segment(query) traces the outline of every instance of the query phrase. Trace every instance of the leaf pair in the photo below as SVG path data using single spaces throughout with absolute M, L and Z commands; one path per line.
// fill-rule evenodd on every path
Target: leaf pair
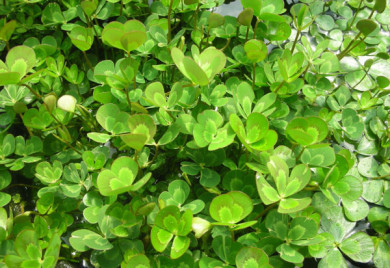
M 198 199 L 191 202 L 183 206 L 188 197 L 190 193 L 190 188 L 186 182 L 182 180 L 175 180 L 170 183 L 168 187 L 168 191 L 162 192 L 159 197 L 159 203 L 161 199 L 164 203 L 164 205 L 168 206 L 172 205 L 180 207 L 182 211 L 187 209 L 191 210 L 194 215 L 202 211 L 205 206 L 204 202 Z
M 258 192 L 264 204 L 269 205 L 280 201 L 278 211 L 280 213 L 293 213 L 301 210 L 307 207 L 311 202 L 311 198 L 308 197 L 299 199 L 290 197 L 300 191 L 309 183 L 311 175 L 311 171 L 306 165 L 302 164 L 295 166 L 290 175 L 289 169 L 285 161 L 276 156 L 271 156 L 267 166 L 275 186 L 273 186 L 265 179 L 263 175 L 259 173 L 256 181 Z
M 21 46 L 17 46 L 11 49 L 7 54 L 5 63 L 0 60 L 0 85 L 15 84 L 19 83 L 26 74 L 31 71 L 36 64 L 36 56 L 34 50 L 31 48 L 23 45 Z
M 198 53 L 193 53 L 194 59 L 185 55 L 179 48 L 174 47 L 171 51 L 171 55 L 173 60 L 175 64 L 185 77 L 192 81 L 194 84 L 202 86 L 208 85 L 214 78 L 216 74 L 220 73 L 225 66 L 226 62 L 226 57 L 222 51 L 217 49 L 213 47 L 206 48 L 199 56 Z
M 132 158 L 124 156 L 116 159 L 112 164 L 110 169 L 106 169 L 99 173 L 97 180 L 97 185 L 100 193 L 105 196 L 109 196 L 116 195 L 130 191 L 136 191 L 146 184 L 151 177 L 151 173 L 148 173 L 142 178 L 135 183 L 133 182 L 136 180 L 138 172 L 138 165 Z
M 213 219 L 217 221 L 216 225 L 226 225 L 231 227 L 235 230 L 243 229 L 252 225 L 258 221 L 251 221 L 236 225 L 237 223 L 241 221 L 245 218 L 252 212 L 253 208 L 253 204 L 252 200 L 249 196 L 242 192 L 238 191 L 232 191 L 225 194 L 220 195 L 214 198 L 211 203 L 209 209 L 210 215 Z
M 94 71 L 94 77 L 96 80 L 96 82 L 108 85 L 112 88 L 120 90 L 124 89 L 128 89 L 132 85 L 134 77 L 138 68 L 138 64 L 137 64 L 129 58 L 119 59 L 115 64 L 110 60 L 105 60 L 100 62 L 95 66 Z
M 169 97 L 167 100 L 166 95 L 164 88 L 161 82 L 155 82 L 148 85 L 145 90 L 145 96 L 147 100 L 147 101 L 156 106 L 161 108 L 168 109 L 174 107 L 177 102 L 181 97 L 183 92 L 183 90 L 180 83 L 175 83 L 172 87 L 171 91 L 169 93 Z
M 172 248 L 171 246 L 170 256 L 172 259 L 176 259 L 183 255 L 189 247 L 190 243 L 190 238 L 186 236 L 191 232 L 192 221 L 193 217 L 191 210 L 186 210 L 182 214 L 177 206 L 168 206 L 159 211 L 159 212 L 156 216 L 154 225 L 151 231 L 151 241 L 154 248 L 159 252 L 163 252 L 167 247 L 170 241 L 173 239 Z
M 321 243 L 324 238 L 317 236 L 317 234 L 319 227 L 319 221 L 318 214 L 307 214 L 304 216 L 297 216 L 289 223 L 289 216 L 280 214 L 274 209 L 267 214 L 265 221 L 265 226 L 269 231 L 271 236 L 274 240 L 279 239 L 279 244 L 275 249 L 280 253 L 280 257 L 287 262 L 299 264 L 304 260 L 304 256 L 300 252 L 300 248 L 309 245 L 315 245 Z M 283 244 L 281 241 L 285 241 Z
M 208 146 L 208 149 L 211 151 L 223 148 L 233 143 L 235 136 L 234 132 L 227 122 L 223 127 L 224 120 L 221 114 L 216 111 L 212 110 L 206 110 L 196 116 L 198 123 L 194 125 L 193 134 L 196 143 L 199 147 L 203 147 Z
M 317 117 L 297 117 L 290 121 L 286 129 L 286 133 L 287 137 L 294 142 L 304 146 L 311 145 L 320 142 L 326 138 L 328 133 L 328 129 L 327 125 L 321 118 Z
M 146 29 L 143 23 L 137 20 L 129 20 L 123 24 L 117 21 L 111 22 L 104 27 L 102 34 L 102 41 L 106 44 L 116 48 L 121 49 L 128 53 L 133 50 L 137 49 L 139 47 L 147 40 Z
M 257 151 L 265 151 L 271 149 L 276 144 L 277 140 L 277 133 L 273 130 L 269 130 L 269 124 L 267 118 L 263 115 L 259 113 L 253 113 L 248 116 L 245 127 L 240 118 L 235 114 L 230 114 L 230 124 L 237 136 L 245 147 L 251 152 L 254 150 Z
M 87 28 L 80 26 L 74 26 L 71 31 L 68 35 L 71 40 L 71 41 L 76 47 L 82 51 L 86 51 L 90 49 L 93 43 L 94 37 L 93 33 L 91 28 Z
M 61 242 L 59 234 L 53 234 L 50 240 L 45 242 L 46 248 L 44 255 L 43 253 L 42 244 L 44 241 L 39 241 L 37 235 L 36 230 L 28 229 L 24 229 L 16 236 L 15 241 L 15 251 L 9 252 L 11 254 L 5 255 L 4 260 L 5 264 L 9 267 L 41 267 L 54 268 L 56 265 L 58 259 L 61 246 Z

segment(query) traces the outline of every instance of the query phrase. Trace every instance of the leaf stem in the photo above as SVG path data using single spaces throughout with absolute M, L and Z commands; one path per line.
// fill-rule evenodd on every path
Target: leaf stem
M 286 81 L 283 80 L 279 85 L 274 92 L 275 93 L 277 93 L 283 85 L 284 85 Z
M 256 23 L 254 28 L 253 39 L 256 39 L 256 33 L 259 21 L 259 19 L 258 20 L 257 18 Z
M 219 50 L 223 51 L 227 48 L 231 41 L 231 38 L 228 38 L 226 44 L 225 43 L 224 47 L 223 47 Z
M 51 134 L 60 141 L 67 145 L 68 147 L 77 153 L 81 155 L 83 154 L 80 151 L 74 147 L 68 142 L 55 134 Z
M 167 17 L 168 23 L 168 27 L 167 44 L 169 45 L 171 41 L 171 13 L 172 12 L 173 0 L 170 0 L 168 11 L 168 19 Z
M 340 60 L 351 50 L 349 50 L 350 48 L 353 44 L 360 36 L 363 33 L 359 32 L 355 37 L 342 52 L 339 52 L 341 53 L 337 55 L 338 59 Z M 356 47 L 355 45 L 352 49 Z M 360 44 L 359 42 L 358 44 Z
M 299 36 L 301 32 L 301 31 L 302 30 L 298 29 L 295 37 L 293 45 L 291 50 L 291 54 L 293 54 L 294 51 L 298 40 Z
M 30 136 L 30 137 L 34 136 L 31 130 L 28 126 L 25 125 L 26 128 Z M 23 124 L 23 115 L 20 113 L 19 115 L 22 121 Z
M 194 16 L 194 31 L 198 30 L 197 29 L 197 19 L 200 6 L 201 3 L 199 2 L 195 11 Z
M 256 67 L 256 63 L 253 63 L 253 72 L 252 85 L 253 92 L 255 89 L 255 80 L 256 76 L 255 73 L 256 75 L 255 71 Z
M 89 68 L 93 73 L 93 67 L 90 61 L 87 56 L 85 51 L 82 51 L 83 54 Z
M 379 176 L 371 178 L 371 180 L 376 180 L 380 179 L 387 178 L 389 177 L 390 179 L 390 174 L 386 174 L 386 175 Z
M 296 158 L 296 160 L 297 162 L 302 155 L 306 147 L 304 145 L 302 149 Z
M 30 92 L 34 95 L 39 99 L 43 98 L 42 97 L 39 93 L 35 91 L 32 87 L 26 84 L 22 84 L 22 86 L 24 86 L 28 88 Z
M 268 206 L 253 219 L 256 220 L 257 220 L 264 215 L 278 204 L 279 203 L 274 203 Z
M 363 0 L 360 0 L 360 2 L 358 8 L 355 13 L 353 18 L 350 24 L 348 25 L 347 30 L 350 30 L 357 16 L 357 15 L 359 12 L 361 8 L 361 6 L 363 2 Z

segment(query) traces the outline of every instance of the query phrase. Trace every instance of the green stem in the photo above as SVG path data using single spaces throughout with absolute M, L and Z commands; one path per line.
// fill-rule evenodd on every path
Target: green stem
M 274 92 L 275 93 L 277 93 L 280 89 L 285 83 L 284 79 L 279 85 Z
M 245 42 L 248 40 L 249 28 L 251 26 L 247 26 L 246 37 L 245 38 Z
M 296 158 L 296 160 L 297 162 L 302 155 L 306 147 L 303 147 L 302 149 Z
M 206 49 L 209 45 L 210 30 L 210 29 L 211 28 L 208 28 L 207 35 L 206 43 L 206 47 L 205 47 Z
M 171 40 L 171 14 L 172 10 L 173 0 L 170 0 L 170 2 L 168 10 L 168 32 L 167 41 L 168 45 L 170 44 Z
M 153 163 L 157 157 L 159 152 L 159 145 L 157 144 L 155 145 L 156 149 L 154 155 L 152 159 L 149 163 L 149 165 Z
M 291 50 L 291 54 L 293 54 L 295 48 L 300 34 L 301 33 L 300 29 L 298 29 L 296 34 L 294 42 Z
M 372 10 L 368 18 L 369 19 L 371 19 L 375 11 L 375 9 L 372 9 Z
M 82 154 L 79 150 L 74 147 L 68 142 L 63 139 L 55 134 L 51 134 L 60 141 L 67 145 L 68 147 L 80 155 L 82 155 Z
M 362 33 L 360 31 L 355 37 L 342 52 L 339 52 L 341 53 L 337 55 L 338 59 L 340 60 L 350 51 L 348 51 L 356 40 L 359 38 Z M 360 44 L 359 42 L 358 44 Z
M 348 52 L 350 52 L 358 46 L 363 42 L 364 42 L 365 38 L 362 39 L 358 41 L 360 42 L 358 42 L 354 45 L 347 51 L 343 57 L 348 54 L 350 53 Z
M 382 179 L 390 177 L 390 174 L 386 174 L 386 175 L 379 176 L 371 178 L 371 180 L 375 180 Z
M 253 39 L 256 39 L 256 33 L 259 21 L 259 19 L 258 20 L 257 18 L 256 23 L 254 28 Z
M 252 85 L 253 92 L 255 89 L 255 81 L 256 75 L 255 77 L 256 72 L 255 74 L 256 63 L 253 63 L 253 72 Z
M 234 230 L 230 230 L 232 241 L 235 241 L 235 237 Z
M 276 203 L 274 203 L 268 206 L 253 219 L 256 220 L 257 220 L 264 215 L 278 204 Z
M 201 3 L 199 2 L 195 11 L 194 16 L 194 29 L 196 32 L 197 28 L 197 19 L 200 6 Z
M 353 24 L 356 19 L 357 15 L 359 12 L 361 8 L 361 6 L 363 2 L 363 0 L 361 0 L 359 4 L 358 8 L 355 13 L 350 25 L 348 25 L 347 30 L 347 31 L 350 30 Z
M 42 96 L 31 87 L 30 86 L 26 84 L 22 84 L 22 86 L 24 86 L 28 88 L 31 93 L 39 99 L 42 99 Z
M 85 51 L 82 51 L 83 54 L 89 68 L 93 73 L 93 67 L 90 61 L 87 56 Z
M 220 49 L 222 51 L 223 51 L 228 47 L 231 41 L 231 37 L 230 39 L 229 37 L 225 45 L 223 45 L 225 46 Z
M 120 11 L 120 16 L 122 16 L 123 12 L 123 0 L 119 1 L 121 2 Z

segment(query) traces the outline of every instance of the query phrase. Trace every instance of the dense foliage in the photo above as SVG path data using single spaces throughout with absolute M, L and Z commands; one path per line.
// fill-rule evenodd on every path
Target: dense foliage
M 34 1 L 3 0 L 0 9 L 0 267 L 78 267 L 82 266 L 143 268 L 152 267 L 236 267 L 240 268 L 304 266 L 338 268 L 351 264 L 389 268 L 390 264 L 390 131 L 389 127 L 390 93 L 390 1 L 382 0 L 304 0 L 286 3 L 281 0 L 240 0 L 243 7 L 236 17 L 215 13 L 224 0 L 165 0 L 148 2 L 140 0 L 92 0 Z

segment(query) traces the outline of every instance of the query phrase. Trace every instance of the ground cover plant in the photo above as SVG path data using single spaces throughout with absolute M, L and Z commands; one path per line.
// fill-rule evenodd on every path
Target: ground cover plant
M 390 1 L 378 0 L 319 1 L 241 0 L 242 9 L 234 16 L 217 13 L 224 0 L 91 0 L 35 1 L 2 0 L 0 11 L 0 267 L 125 267 L 129 268 L 162 267 L 212 268 L 217 267 L 390 267 L 390 131 L 389 126 L 390 94 Z

